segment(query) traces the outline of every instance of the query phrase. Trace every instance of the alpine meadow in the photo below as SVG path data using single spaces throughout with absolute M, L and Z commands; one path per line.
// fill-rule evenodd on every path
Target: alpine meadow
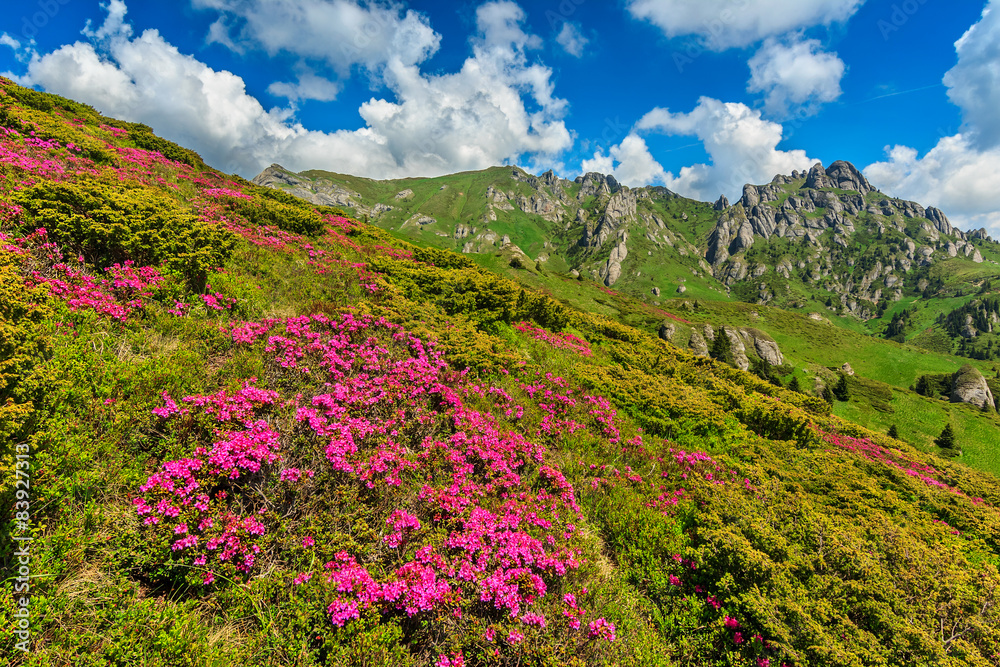
M 834 665 L 995 665 L 1000 659 L 1000 458 L 995 401 L 1000 248 L 984 233 L 959 232 L 939 211 L 882 195 L 845 162 L 746 187 L 742 202 L 701 203 L 660 188 L 628 188 L 598 173 L 570 181 L 508 167 L 398 183 L 274 168 L 254 182 L 222 173 L 145 126 L 100 115 L 90 106 L 2 81 L 0 85 L 0 417 L 3 518 L 2 653 L 15 665 Z

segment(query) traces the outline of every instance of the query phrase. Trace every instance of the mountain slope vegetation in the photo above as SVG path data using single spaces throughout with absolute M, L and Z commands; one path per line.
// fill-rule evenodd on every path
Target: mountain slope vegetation
M 514 256 L 470 255 L 409 241 L 330 206 L 216 172 L 191 152 L 157 138 L 148 128 L 103 117 L 87 106 L 22 88 L 0 80 L 0 462 L 3 506 L 0 557 L 9 573 L 30 536 L 30 588 L 9 575 L 2 583 L 0 647 L 14 664 L 287 665 L 993 665 L 999 658 L 1000 479 L 955 459 L 942 458 L 831 413 L 831 403 L 688 350 L 651 325 L 669 323 L 689 337 L 725 306 L 732 348 L 755 346 L 773 317 L 828 326 L 786 311 L 733 302 L 644 302 L 573 278 L 509 265 Z M 708 206 L 670 240 L 707 290 L 719 289 L 687 247 L 713 228 Z M 615 259 L 594 260 L 609 277 Z M 678 204 L 665 192 L 654 208 Z M 924 372 L 947 371 L 939 357 Z M 16 633 L 27 608 L 27 638 Z
M 986 410 L 950 402 L 952 378 L 969 360 L 987 382 L 1000 383 L 992 286 L 999 272 L 997 246 L 983 230 L 963 232 L 953 227 L 942 211 L 882 195 L 849 162 L 836 163 L 776 177 L 768 185 L 745 185 L 743 197 L 732 205 L 723 197 L 713 204 L 685 199 L 661 187 L 626 188 L 612 177 L 590 173 L 569 182 L 550 172 L 535 177 L 514 166 L 438 177 L 379 181 L 313 170 L 295 174 L 273 164 L 253 181 L 314 203 L 340 205 L 399 238 L 423 246 L 460 251 L 479 265 L 540 290 L 567 305 L 602 314 L 659 335 L 700 355 L 710 355 L 715 331 L 722 327 L 738 335 L 735 365 L 820 397 L 848 363 L 848 381 L 858 389 L 833 404 L 836 413 L 884 433 L 894 425 L 902 438 L 925 451 L 940 452 L 935 442 L 946 425 L 956 429 L 961 447 L 952 451 L 970 465 L 1000 475 L 1000 431 L 994 403 Z M 949 374 L 943 402 L 916 390 L 922 376 Z M 684 323 L 670 317 L 682 309 Z

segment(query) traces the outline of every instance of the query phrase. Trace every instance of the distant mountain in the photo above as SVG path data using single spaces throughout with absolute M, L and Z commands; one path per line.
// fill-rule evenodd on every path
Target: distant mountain
M 983 229 L 965 232 L 953 227 L 942 210 L 883 195 L 849 162 L 837 161 L 825 169 L 819 163 L 807 172 L 778 175 L 767 185 L 746 184 L 741 199 L 731 206 L 724 196 L 714 203 L 693 201 L 662 187 L 625 187 L 613 177 L 591 172 L 570 182 L 549 171 L 536 177 L 517 167 L 499 167 L 441 177 L 379 181 L 319 171 L 293 173 L 275 164 L 253 179 L 256 184 L 277 188 L 317 204 L 336 205 L 408 239 L 466 253 L 494 253 L 527 268 L 579 275 L 650 300 L 679 294 L 702 299 L 732 299 L 850 317 L 866 322 L 870 331 L 899 337 L 900 331 L 888 331 L 888 322 L 914 298 L 972 296 L 997 272 L 1000 248 Z M 964 347 L 954 329 L 918 319 L 905 334 L 917 336 L 919 323 L 948 338 L 956 351 L 972 356 L 977 346 Z

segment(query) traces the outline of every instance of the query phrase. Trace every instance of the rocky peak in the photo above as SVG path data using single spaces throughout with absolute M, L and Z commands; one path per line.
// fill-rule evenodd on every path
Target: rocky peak
M 334 185 L 327 182 L 316 182 L 299 176 L 277 164 L 273 164 L 253 178 L 252 182 L 261 186 L 281 190 L 317 205 L 332 206 L 357 207 L 359 214 L 369 214 L 376 215 L 380 212 L 392 209 L 384 205 L 379 209 L 366 209 L 360 206 L 361 195 L 338 185 Z
M 816 163 L 809 171 L 806 177 L 805 188 L 833 188 L 856 191 L 863 195 L 873 191 L 872 186 L 855 166 L 847 161 L 838 160 L 831 164 L 829 168 L 824 169 L 821 163 Z
M 963 239 L 965 235 L 954 229 L 942 211 L 934 207 L 927 207 L 924 212 L 924 216 L 933 223 L 936 229 L 943 234 L 950 235 L 955 235 L 956 231 Z
M 636 217 L 637 198 L 633 192 L 626 188 L 617 190 L 609 199 L 604 212 L 593 234 L 585 234 L 582 245 L 589 245 L 593 247 L 601 247 L 609 237 L 615 235 L 621 230 L 625 229 L 630 221 L 634 221 Z
M 714 203 L 713 209 L 720 212 L 726 210 L 730 205 L 729 201 L 725 195 L 721 195 L 719 199 Z
M 578 196 L 581 200 L 589 196 L 599 196 L 603 194 L 613 194 L 622 188 L 613 176 L 608 176 L 595 172 L 588 172 L 588 173 L 575 179 L 575 182 L 582 185 L 581 189 Z
M 525 183 L 537 190 L 540 186 L 540 179 L 537 177 L 526 172 L 517 166 L 513 166 L 511 169 L 511 177 L 516 181 L 520 181 Z
M 825 172 L 827 177 L 832 183 L 832 187 L 847 190 L 853 190 L 865 195 L 873 190 L 872 186 L 858 169 L 852 164 L 846 161 L 838 160 L 831 164 Z

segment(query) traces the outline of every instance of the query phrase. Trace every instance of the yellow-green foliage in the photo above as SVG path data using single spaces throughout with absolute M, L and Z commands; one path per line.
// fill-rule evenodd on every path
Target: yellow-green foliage
M 81 255 L 89 262 L 101 267 L 132 260 L 138 265 L 161 264 L 193 285 L 203 285 L 207 270 L 223 263 L 235 243 L 235 237 L 225 229 L 199 220 L 194 214 L 181 208 L 172 197 L 138 185 L 112 184 L 91 179 L 81 179 L 75 183 L 42 182 L 14 193 L 10 200 L 26 209 L 28 227 L 45 228 L 50 239 Z
M 32 630 L 31 652 L 15 652 L 11 633 L 0 633 L 0 652 L 16 664 L 92 664 L 431 665 L 445 652 L 464 650 L 466 665 L 680 665 L 700 666 L 772 665 L 996 665 L 1000 654 L 1000 481 L 832 416 L 825 402 L 685 351 L 625 323 L 575 310 L 545 294 L 479 268 L 465 255 L 413 247 L 369 226 L 325 228 L 315 207 L 241 183 L 256 200 L 221 199 L 242 225 L 270 225 L 311 236 L 312 258 L 291 239 L 275 250 L 238 241 L 220 224 L 196 216 L 197 184 L 185 180 L 177 191 L 152 183 L 114 181 L 106 173 L 3 192 L 3 198 L 26 209 L 13 234 L 45 226 L 50 240 L 95 269 L 127 260 L 164 267 L 190 282 L 175 281 L 125 323 L 53 303 L 43 287 L 26 290 L 23 257 L 0 251 L 0 444 L 23 440 L 31 444 Z M 580 549 L 581 567 L 566 576 L 589 609 L 584 623 L 603 616 L 617 625 L 617 642 L 558 632 L 562 589 L 543 601 L 550 626 L 531 630 L 523 644 L 485 637 L 486 626 L 515 630 L 520 622 L 486 605 L 463 617 L 439 611 L 412 616 L 369 609 L 343 627 L 332 626 L 326 607 L 338 593 L 322 578 L 323 564 L 343 548 L 374 568 L 385 555 L 384 492 L 323 473 L 325 438 L 310 436 L 295 416 L 302 395 L 335 389 L 309 374 L 293 372 L 264 349 L 270 341 L 236 346 L 228 332 L 241 319 L 346 314 L 384 317 L 443 351 L 449 378 L 464 377 L 485 389 L 468 403 L 548 448 L 535 463 L 560 467 L 580 504 L 571 545 Z M 282 499 L 273 469 L 232 484 L 234 503 L 258 506 L 278 525 L 258 555 L 263 567 L 246 580 L 189 585 L 201 574 L 172 556 L 171 536 L 144 529 L 132 503 L 151 472 L 223 437 L 189 415 L 168 427 L 150 411 L 164 405 L 164 391 L 185 408 L 184 396 L 235 390 L 251 377 L 283 398 L 265 418 L 281 432 L 282 464 L 317 469 L 302 503 Z M 116 165 L 116 147 L 142 147 L 200 168 L 197 157 L 133 124 L 111 122 L 85 106 L 0 82 L 0 125 L 38 128 L 44 136 L 83 146 L 100 165 Z M 567 421 L 591 427 L 555 435 L 541 429 L 546 397 L 521 385 L 543 381 L 567 390 Z M 566 329 L 582 343 L 574 352 L 511 326 L 524 318 L 553 332 Z M 601 429 L 586 393 L 608 398 L 618 435 Z M 198 292 L 214 267 L 211 290 L 238 301 L 233 310 L 209 308 Z M 417 506 L 423 476 L 407 479 L 392 507 Z M 0 583 L 0 627 L 11 626 L 14 600 L 11 580 Z M 0 504 L 12 503 L 10 453 L 2 448 Z M 501 416 L 495 390 L 508 393 L 525 408 Z M 828 434 L 865 438 L 864 451 L 837 444 Z M 3 524 L 0 557 L 10 559 L 10 521 Z M 698 466 L 679 467 L 680 451 L 698 452 Z M 291 582 L 304 571 L 319 572 L 305 589 Z M 457 436 L 453 423 L 434 423 L 442 439 Z M 235 182 L 209 170 L 199 182 Z M 165 182 L 179 183 L 171 165 L 160 165 Z M 530 474 L 524 481 L 535 492 L 548 487 Z M 99 129 L 102 123 L 128 130 L 128 137 Z M 739 645 L 724 618 L 739 620 Z M 682 501 L 668 506 L 662 499 L 681 490 Z M 294 538 L 315 535 L 314 551 Z
M 393 284 L 401 288 L 406 297 L 416 300 L 432 298 L 449 314 L 465 315 L 478 325 L 495 332 L 497 323 L 508 324 L 525 319 L 531 319 L 545 327 L 559 331 L 569 322 L 569 312 L 565 307 L 547 295 L 529 292 L 513 281 L 473 267 L 470 260 L 460 255 L 441 250 L 415 249 L 414 260 L 428 262 L 423 264 L 384 258 L 373 258 L 371 264 Z
M 31 395 L 25 381 L 44 358 L 49 345 L 43 333 L 43 322 L 51 313 L 45 288 L 26 289 L 21 274 L 21 269 L 17 255 L 0 249 L 0 442 L 11 443 L 20 431 L 32 410 Z
M 311 235 L 317 234 L 323 229 L 324 225 L 320 216 L 316 211 L 308 209 L 298 202 L 293 205 L 273 198 L 272 193 L 279 194 L 275 191 L 261 188 L 257 191 L 259 195 L 251 201 L 240 199 L 236 199 L 229 204 L 230 210 L 245 217 L 252 224 L 259 226 L 274 226 L 287 231 L 300 234 Z

